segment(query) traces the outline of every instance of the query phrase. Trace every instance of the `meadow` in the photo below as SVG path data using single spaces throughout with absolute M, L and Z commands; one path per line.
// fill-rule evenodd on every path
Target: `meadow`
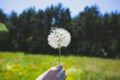
M 53 66 L 57 65 L 58 63 L 58 56 L 52 55 L 34 54 L 36 55 L 30 54 L 26 54 L 22 52 L 0 52 L 0 80 L 33 80 L 41 74 L 46 70 Z M 62 63 L 66 71 L 67 76 L 66 80 L 120 80 L 120 60 L 108 59 L 98 58 L 92 57 L 76 56 L 70 55 L 68 56 L 63 56 L 61 57 Z

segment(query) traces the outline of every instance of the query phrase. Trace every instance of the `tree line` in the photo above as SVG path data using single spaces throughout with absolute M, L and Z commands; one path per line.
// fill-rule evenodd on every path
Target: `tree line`
M 62 53 L 66 55 L 70 54 L 77 55 L 95 56 L 99 57 L 116 58 L 120 58 L 120 13 L 116 11 L 117 12 L 105 13 L 104 15 L 100 13 L 99 9 L 97 6 L 85 7 L 84 10 L 74 17 L 72 19 L 71 14 L 69 8 L 64 8 L 61 3 L 56 6 L 51 5 L 44 10 L 40 10 L 42 9 L 36 11 L 34 7 L 25 10 L 19 15 L 15 12 L 14 11 L 9 15 L 5 14 L 0 8 L 0 51 L 22 51 L 28 53 L 34 53 L 51 54 L 58 53 L 57 50 L 52 49 L 48 44 L 47 39 L 49 32 L 52 27 L 61 27 L 66 29 L 70 32 L 72 36 L 72 40 L 70 46 L 67 47 L 69 48 L 64 48 L 62 49 Z

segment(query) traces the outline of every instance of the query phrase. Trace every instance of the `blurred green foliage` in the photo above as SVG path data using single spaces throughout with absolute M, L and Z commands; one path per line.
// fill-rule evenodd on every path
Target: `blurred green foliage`
M 58 56 L 50 55 L 39 55 L 27 54 L 20 52 L 13 52 L 15 53 L 7 52 L 0 52 L 0 80 L 33 80 L 45 71 L 51 67 L 57 65 L 58 63 Z M 67 76 L 66 80 L 120 80 L 120 60 L 106 59 L 98 58 L 90 57 L 92 58 L 86 57 L 75 56 L 69 55 L 71 56 L 63 56 L 61 57 L 62 63 L 66 71 Z
M 120 58 L 120 12 L 114 12 L 102 14 L 101 13 L 96 5 L 89 7 L 88 6 L 84 8 L 84 10 L 79 13 L 75 17 L 71 17 L 71 13 L 69 8 L 64 8 L 62 4 L 55 5 L 57 6 L 52 5 L 44 10 L 41 9 L 37 10 L 33 7 L 25 10 L 20 14 L 19 15 L 15 12 L 14 11 L 9 15 L 5 14 L 0 8 L 0 23 L 1 23 L 7 27 L 0 27 L 0 30 L 4 28 L 4 30 L 8 29 L 8 33 L 3 35 L 0 31 L 1 36 L 0 37 L 0 51 L 20 51 L 28 53 L 42 53 L 46 54 L 51 53 L 53 54 L 57 52 L 51 48 L 48 44 L 47 39 L 47 37 L 51 28 L 56 27 L 61 27 L 66 29 L 70 32 L 72 37 L 70 45 L 66 49 L 62 49 L 65 55 L 74 53 L 74 55 L 81 55 L 92 56 L 110 58 L 116 58 L 116 59 Z
M 8 30 L 6 26 L 4 25 L 6 24 L 0 23 L 0 32 L 4 31 L 7 32 L 8 32 Z

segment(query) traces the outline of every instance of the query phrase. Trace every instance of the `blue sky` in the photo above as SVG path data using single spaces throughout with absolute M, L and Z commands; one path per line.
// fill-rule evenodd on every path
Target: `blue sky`
M 5 13 L 10 14 L 13 10 L 19 14 L 24 10 L 29 8 L 31 7 L 35 7 L 37 11 L 39 9 L 43 9 L 43 10 L 47 7 L 51 6 L 51 4 L 56 5 L 59 3 L 62 3 L 63 5 L 63 7 L 69 8 L 71 12 L 71 15 L 74 16 L 78 14 L 79 12 L 83 11 L 86 6 L 98 5 L 97 6 L 101 9 L 99 9 L 102 14 L 107 13 L 105 12 L 109 13 L 113 11 L 113 12 L 117 11 L 120 12 L 120 0 L 0 0 L 0 10 L 1 8 L 4 12 Z

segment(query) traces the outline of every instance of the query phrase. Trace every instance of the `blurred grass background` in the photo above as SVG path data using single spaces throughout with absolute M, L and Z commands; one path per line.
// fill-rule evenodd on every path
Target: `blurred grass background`
M 58 56 L 50 55 L 41 55 L 25 54 L 21 52 L 14 52 L 16 53 L 10 52 L 0 52 L 0 80 L 33 80 L 41 74 L 46 70 L 58 64 Z M 63 56 L 61 57 L 62 63 L 66 71 L 67 76 L 66 80 L 120 80 L 120 60 L 106 59 L 90 57 L 73 56 L 71 55 L 69 56 Z

